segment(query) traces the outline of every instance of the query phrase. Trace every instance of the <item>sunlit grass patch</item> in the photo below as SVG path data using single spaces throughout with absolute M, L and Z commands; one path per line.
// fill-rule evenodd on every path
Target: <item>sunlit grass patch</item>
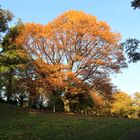
M 131 119 L 123 118 L 115 118 L 99 117 L 95 117 L 82 115 L 78 115 L 59 113 L 50 113 L 32 112 L 28 112 L 19 108 L 12 106 L 1 104 L 0 103 L 0 139 L 3 140 L 9 140 L 7 139 L 14 140 L 80 140 L 117 140 L 125 133 L 129 130 L 133 128 L 138 127 L 140 124 L 140 120 Z M 1 109 L 2 106 L 3 109 Z

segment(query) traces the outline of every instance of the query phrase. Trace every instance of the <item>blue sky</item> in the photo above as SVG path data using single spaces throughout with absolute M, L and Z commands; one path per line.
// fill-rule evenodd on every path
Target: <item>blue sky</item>
M 139 26 L 140 24 L 140 10 L 133 10 L 133 9 L 130 5 L 130 4 L 132 0 L 57 0 L 4 0 L 0 0 L 0 4 L 3 8 L 8 9 L 13 12 L 15 16 L 14 20 L 12 24 L 16 22 L 18 18 L 21 18 L 23 22 L 34 22 L 43 24 L 47 24 L 50 20 L 51 21 L 59 15 L 63 13 L 63 12 L 71 9 L 80 10 L 95 16 L 99 19 L 97 20 L 103 20 L 107 22 L 111 27 L 113 31 L 121 33 L 122 37 L 122 41 L 129 38 L 135 38 L 140 39 L 140 30 Z M 139 74 L 140 72 L 140 62 L 135 64 L 130 64 L 128 69 L 122 70 L 122 74 L 114 75 L 112 79 L 113 83 L 118 86 L 118 88 L 130 94 L 140 90 Z

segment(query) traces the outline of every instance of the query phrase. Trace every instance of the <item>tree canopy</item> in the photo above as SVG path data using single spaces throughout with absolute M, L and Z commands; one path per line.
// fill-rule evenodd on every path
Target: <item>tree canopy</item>
M 131 6 L 135 8 L 133 9 L 140 8 L 140 0 L 134 0 L 131 2 Z
M 113 96 L 113 100 L 114 100 L 112 104 L 111 105 L 111 110 L 112 114 L 120 116 L 127 116 L 132 113 L 134 109 L 133 110 L 132 103 L 133 105 L 133 100 L 131 98 L 127 93 L 119 91 L 120 92 L 115 93 Z
M 129 62 L 136 62 L 140 60 L 140 50 L 139 52 L 140 46 L 140 41 L 136 39 L 128 39 L 123 43 L 121 44 L 125 47 L 125 51 L 129 59 Z
M 140 60 L 140 50 L 139 52 L 140 46 L 140 40 L 133 38 L 129 38 L 131 39 L 128 39 L 123 43 L 122 44 L 124 47 L 126 51 L 125 51 L 128 56 L 129 60 L 129 62 L 136 62 Z M 140 8 L 140 0 L 135 0 L 131 2 L 131 6 L 135 8 L 133 9 Z
M 115 72 L 119 72 L 120 69 L 125 66 L 122 46 L 119 45 L 120 38 L 120 34 L 112 32 L 109 26 L 105 22 L 96 20 L 96 17 L 86 14 L 80 11 L 71 10 L 66 12 L 45 26 L 40 24 L 30 23 L 25 24 L 24 28 L 20 35 L 17 39 L 17 43 L 21 46 L 23 46 L 24 50 L 28 53 L 33 60 L 37 68 L 40 68 L 36 71 L 44 76 L 43 80 L 47 81 L 51 86 L 55 86 L 63 88 L 69 92 L 80 92 L 76 89 L 80 90 L 81 87 L 95 87 L 95 81 L 108 78 L 110 73 Z
M 2 33 L 4 33 L 8 28 L 8 23 L 12 20 L 13 16 L 13 15 L 10 11 L 2 9 L 0 5 L 0 40 L 1 42 Z

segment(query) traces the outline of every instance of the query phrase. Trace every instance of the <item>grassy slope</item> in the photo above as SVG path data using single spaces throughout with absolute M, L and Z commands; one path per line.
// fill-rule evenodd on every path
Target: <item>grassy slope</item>
M 117 140 L 125 133 L 129 130 L 134 128 L 140 126 L 140 120 L 136 120 L 123 118 L 110 118 L 100 117 L 100 118 L 81 115 L 74 115 L 60 114 L 46 113 L 28 112 L 11 105 L 1 104 L 0 102 L 0 140 Z

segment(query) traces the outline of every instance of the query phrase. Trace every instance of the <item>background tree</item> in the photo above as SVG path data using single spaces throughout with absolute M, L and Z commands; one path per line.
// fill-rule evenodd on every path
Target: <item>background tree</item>
M 136 110 L 136 113 L 134 113 L 138 116 L 136 117 L 140 117 L 140 92 L 135 92 L 134 95 L 134 99 L 133 97 L 134 101 L 134 106 Z
M 95 93 L 91 95 L 91 97 L 94 103 L 94 106 L 93 104 L 91 111 L 90 109 L 90 113 L 95 115 L 98 116 L 109 116 L 111 113 L 111 108 L 110 103 L 111 105 L 111 99 L 112 95 L 108 96 L 109 95 L 106 96 L 102 93 L 98 91 L 95 92 Z
M 9 29 L 8 24 L 12 19 L 13 17 L 13 15 L 10 11 L 2 9 L 0 5 L 0 40 L 1 42 L 2 34 L 3 33 L 5 32 Z
M 17 48 L 15 43 L 15 39 L 18 35 L 18 30 L 16 29 L 20 27 L 17 27 L 22 25 L 18 24 L 14 27 L 10 28 L 6 35 L 3 38 L 1 44 L 0 61 L 0 69 L 2 81 L 0 82 L 4 83 L 1 85 L 1 89 L 5 89 L 5 94 L 7 98 L 7 101 L 10 101 L 12 98 L 12 94 L 14 94 L 15 93 L 17 89 L 15 91 L 14 89 L 16 85 L 15 82 L 18 81 L 20 72 L 23 68 L 21 67 L 28 61 L 25 58 L 21 57 L 20 57 L 18 53 L 22 51 L 22 49 Z
M 57 93 L 57 95 L 53 94 L 47 94 L 48 100 L 47 110 L 49 111 L 58 112 L 63 112 L 64 110 L 64 105 L 62 100 L 60 96 L 59 97 Z
M 131 6 L 135 8 L 133 9 L 140 8 L 140 0 L 134 0 L 131 2 Z
M 128 56 L 129 60 L 129 62 L 136 62 L 140 60 L 140 50 L 139 52 L 140 47 L 139 49 L 140 45 L 139 47 L 140 41 L 137 39 L 128 39 L 123 43 L 122 44 L 126 50 L 127 51 L 125 51 Z M 140 0 L 134 0 L 131 2 L 131 6 L 135 8 L 133 9 L 140 8 Z
M 130 62 L 136 62 L 140 60 L 140 41 L 136 39 L 127 39 L 129 40 L 125 40 L 127 41 L 121 44 L 124 46 L 126 54 L 127 54 L 129 61 Z
M 0 56 L 2 52 L 2 44 L 1 43 L 3 34 L 7 31 L 9 30 L 9 28 L 8 23 L 12 20 L 13 16 L 13 15 L 10 11 L 2 9 L 0 5 Z M 3 95 L 3 90 L 5 90 L 4 86 L 4 82 L 3 84 L 4 80 L 6 83 L 5 75 L 1 73 L 0 72 L 1 82 L 0 81 L 1 85 L 0 83 L 1 91 L 1 96 L 3 96 L 2 93 Z M 0 67 L 1 67 L 0 69 L 3 69 L 1 66 L 2 66 L 2 64 L 0 61 Z
M 115 92 L 112 98 L 113 98 L 113 101 L 111 105 L 111 113 L 116 116 L 119 116 L 128 117 L 133 114 L 135 113 L 135 108 L 133 108 L 133 101 L 130 96 L 126 93 L 122 92 L 117 92 L 116 94 Z
M 140 92 L 135 92 L 134 94 L 134 98 L 135 102 L 137 105 L 138 106 L 140 107 Z

